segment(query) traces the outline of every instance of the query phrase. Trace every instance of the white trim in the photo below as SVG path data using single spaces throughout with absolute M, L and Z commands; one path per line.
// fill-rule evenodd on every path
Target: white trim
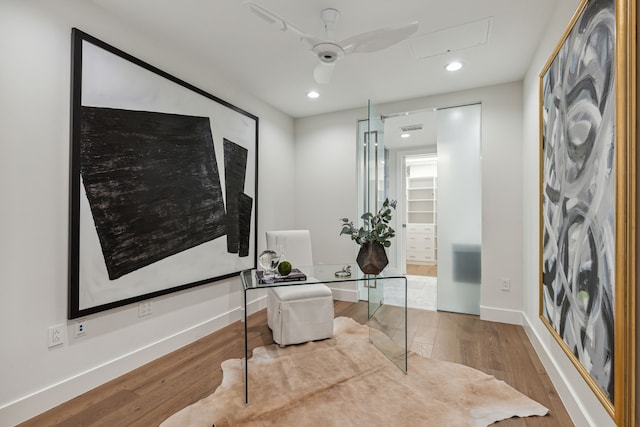
M 525 313 L 521 311 L 500 309 L 492 307 L 481 306 L 481 319 L 484 320 L 521 325 L 546 371 L 570 417 L 576 426 L 591 426 L 593 427 L 597 425 L 589 415 L 582 402 L 576 398 L 578 391 L 574 389 L 569 380 L 563 373 L 558 364 L 551 351 L 533 327 L 530 320 Z
M 528 338 L 542 363 L 560 398 L 575 426 L 596 426 L 597 424 L 587 415 L 587 411 L 576 397 L 578 393 L 572 386 L 570 382 L 558 366 L 549 349 L 545 344 L 534 328 L 526 314 L 522 313 L 524 322 L 523 327 Z
M 353 289 L 346 289 L 334 288 L 330 286 L 333 295 L 333 299 L 336 300 L 351 302 L 358 302 L 359 298 L 358 297 L 358 291 Z
M 31 393 L 6 404 L 0 407 L 0 420 L 7 425 L 16 425 L 50 409 L 55 407 L 141 366 L 193 342 L 202 337 L 242 319 L 242 308 L 238 307 L 229 311 L 183 330 L 97 366 Z M 266 307 L 266 296 L 262 296 L 248 303 L 248 313 L 252 314 Z
M 480 308 L 480 318 L 483 320 L 511 324 L 519 325 L 523 325 L 524 319 L 524 315 L 522 311 L 514 310 L 503 309 L 494 307 L 489 307 L 481 305 Z

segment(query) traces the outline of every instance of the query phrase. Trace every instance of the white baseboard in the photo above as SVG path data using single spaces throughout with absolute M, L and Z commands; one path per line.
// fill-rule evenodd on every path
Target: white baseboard
M 542 363 L 558 394 L 575 426 L 596 426 L 588 417 L 580 401 L 576 398 L 577 394 L 566 377 L 558 367 L 556 361 L 550 356 L 551 352 L 533 327 L 528 317 L 523 314 L 523 328 Z
M 522 311 L 514 310 L 510 310 L 484 306 L 480 305 L 480 318 L 484 320 L 497 322 L 511 324 L 522 325 L 524 321 L 524 316 Z
M 333 295 L 334 300 L 346 301 L 349 302 L 358 302 L 358 290 L 346 289 L 331 288 Z
M 0 426 L 10 426 L 18 424 L 74 398 L 143 365 L 193 342 L 202 337 L 242 319 L 242 308 L 238 307 L 150 344 L 95 367 L 8 403 L 0 408 Z M 266 296 L 250 302 L 246 311 L 250 314 L 266 307 Z
M 595 425 L 588 419 L 581 404 L 576 398 L 576 392 L 571 386 L 567 378 L 562 374 L 555 361 L 551 356 L 550 351 L 533 328 L 526 314 L 522 311 L 499 309 L 492 307 L 481 306 L 481 319 L 483 320 L 520 325 L 522 326 L 535 351 L 545 368 L 549 377 L 557 391 L 570 417 L 576 426 L 591 426 Z

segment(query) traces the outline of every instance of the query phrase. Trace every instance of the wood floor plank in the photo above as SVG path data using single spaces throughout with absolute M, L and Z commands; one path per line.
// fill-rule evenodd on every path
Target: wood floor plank
M 491 322 L 482 322 L 483 326 L 482 336 L 484 337 L 484 350 L 482 361 L 482 369 L 486 372 L 490 371 L 504 375 L 506 373 L 505 362 L 502 356 L 505 351 L 504 344 L 500 336 L 497 326 L 499 324 Z
M 91 427 L 120 425 L 145 427 L 157 425 L 170 415 L 212 393 L 222 381 L 221 361 L 243 357 L 243 343 L 244 325 L 239 321 L 192 343 L 27 421 L 20 427 L 83 426 Z M 505 420 L 495 425 L 501 427 L 568 427 L 573 425 L 548 376 L 522 328 L 518 326 L 482 321 L 478 317 L 441 312 L 409 309 L 406 326 L 409 347 L 421 355 L 472 366 L 508 383 L 550 409 L 550 416 Z M 266 322 L 266 311 L 262 310 L 248 318 L 249 349 L 274 343 Z M 350 317 L 361 323 L 367 323 L 367 304 L 336 301 L 334 305 L 335 315 Z M 396 316 L 398 308 L 387 306 L 379 314 L 379 320 L 386 331 L 397 336 L 404 333 L 404 323 Z
M 434 311 L 414 310 L 413 309 L 408 311 L 408 315 L 410 319 L 417 319 L 417 322 L 410 322 L 410 332 L 415 327 L 415 332 L 410 336 L 412 337 L 409 341 L 409 349 L 419 354 L 424 357 L 431 357 L 437 332 L 439 318 L 438 313 Z
M 477 336 L 483 332 L 481 329 L 481 323 L 477 317 L 473 316 L 463 316 L 456 320 L 457 331 L 456 335 L 458 340 L 461 363 L 476 369 L 482 369 L 481 347 L 486 343 L 478 341 Z
M 406 270 L 408 275 L 417 275 L 426 276 L 437 277 L 437 265 L 428 265 L 406 264 Z

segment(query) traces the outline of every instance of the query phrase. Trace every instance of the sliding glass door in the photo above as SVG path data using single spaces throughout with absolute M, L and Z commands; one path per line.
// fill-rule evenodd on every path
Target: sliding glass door
M 438 310 L 474 314 L 480 314 L 482 220 L 481 213 L 481 104 L 441 109 L 437 112 L 438 132 L 437 137 L 438 169 L 437 237 L 438 279 L 437 304 Z

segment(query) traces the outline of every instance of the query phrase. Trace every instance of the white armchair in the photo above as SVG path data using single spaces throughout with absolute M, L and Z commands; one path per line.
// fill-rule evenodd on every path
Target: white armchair
M 333 326 L 334 312 L 332 292 L 330 288 L 324 284 L 317 284 L 269 288 L 267 294 L 267 306 L 268 326 L 272 329 L 274 342 L 282 346 L 329 338 L 333 336 Z M 311 267 L 313 263 L 310 234 L 309 230 L 283 230 L 266 232 L 267 248 L 276 250 L 276 236 L 282 236 L 285 240 L 285 258 L 291 262 L 294 268 L 307 266 Z

